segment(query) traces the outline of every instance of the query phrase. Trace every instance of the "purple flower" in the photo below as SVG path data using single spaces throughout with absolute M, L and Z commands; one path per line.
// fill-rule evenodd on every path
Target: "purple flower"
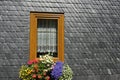
M 58 79 L 62 74 L 63 67 L 63 63 L 59 61 L 58 63 L 57 61 L 51 73 L 52 77 L 56 79 L 54 80 L 58 80 Z

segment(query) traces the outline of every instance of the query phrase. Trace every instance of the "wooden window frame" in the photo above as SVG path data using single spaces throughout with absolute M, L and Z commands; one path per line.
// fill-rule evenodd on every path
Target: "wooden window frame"
M 37 58 L 37 19 L 57 19 L 58 21 L 58 32 L 57 37 L 58 35 L 57 40 L 58 44 L 57 42 L 58 47 L 57 45 L 58 53 L 58 57 L 56 57 L 55 56 L 54 61 L 59 61 L 57 60 L 64 61 L 64 13 L 43 13 L 35 12 L 31 12 L 30 15 L 30 60 L 32 60 L 36 58 Z

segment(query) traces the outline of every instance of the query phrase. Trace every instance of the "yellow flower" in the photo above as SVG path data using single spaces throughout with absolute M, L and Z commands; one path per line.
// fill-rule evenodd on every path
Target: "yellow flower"
M 32 71 L 33 70 L 28 70 L 27 74 L 30 74 Z

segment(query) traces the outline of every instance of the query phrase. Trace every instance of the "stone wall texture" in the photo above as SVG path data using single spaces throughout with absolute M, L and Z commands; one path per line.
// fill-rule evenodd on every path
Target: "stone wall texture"
M 65 62 L 69 64 L 72 69 L 74 73 L 74 75 L 73 80 L 120 80 L 120 0 L 0 0 L 0 80 L 19 80 L 18 75 L 19 69 L 21 65 L 26 63 L 29 58 L 29 44 L 30 22 L 30 11 L 47 12 L 64 12 L 65 20 L 65 39 L 65 55 L 64 53 L 65 58 Z

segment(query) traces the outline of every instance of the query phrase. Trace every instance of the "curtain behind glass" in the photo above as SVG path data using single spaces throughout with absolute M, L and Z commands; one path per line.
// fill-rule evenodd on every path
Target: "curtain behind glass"
M 57 20 L 55 19 L 38 19 L 38 29 L 37 27 L 38 35 L 38 45 L 37 52 L 40 54 L 38 55 L 51 52 L 52 53 L 57 53 Z

